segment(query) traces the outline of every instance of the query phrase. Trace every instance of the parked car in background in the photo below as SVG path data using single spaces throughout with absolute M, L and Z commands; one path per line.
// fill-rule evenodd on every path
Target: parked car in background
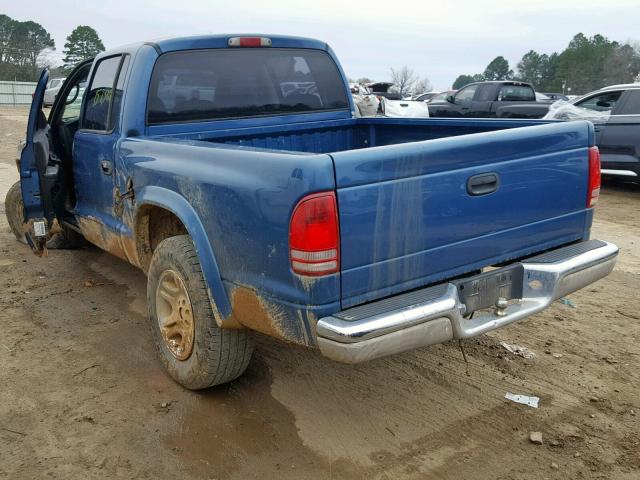
M 442 101 L 446 100 L 447 97 L 453 95 L 458 91 L 456 90 L 449 90 L 440 93 L 427 100 L 427 103 Z
M 364 85 L 355 83 L 350 83 L 349 86 L 356 109 L 356 115 L 360 117 L 373 116 L 379 113 L 381 100 L 369 90 L 369 88 Z
M 559 93 L 553 93 L 543 92 L 543 94 L 554 101 L 559 100 L 569 101 L 569 97 L 563 94 Z
M 381 114 L 386 117 L 399 118 L 429 118 L 429 113 L 428 106 L 426 102 L 407 100 L 391 100 L 383 97 L 380 101 L 380 106 Z
M 44 100 L 44 106 L 47 107 L 53 105 L 55 99 L 61 87 L 64 82 L 65 78 L 52 78 L 49 82 L 45 91 Z
M 356 115 L 360 117 L 375 116 L 381 116 L 399 118 L 429 118 L 429 113 L 426 102 L 417 102 L 409 100 L 393 100 L 375 94 L 365 85 L 350 83 L 349 86 L 356 109 Z
M 640 182 L 640 83 L 613 85 L 585 95 L 574 101 L 574 105 L 583 109 L 610 114 L 599 121 L 594 121 L 596 136 L 596 143 L 600 149 L 603 174 L 628 177 Z
M 416 95 L 414 95 L 411 99 L 415 101 L 429 101 L 441 93 L 442 92 L 432 91 L 430 92 L 424 93 Z
M 546 114 L 552 101 L 548 99 L 541 101 L 537 100 L 534 88 L 528 83 L 509 81 L 489 81 L 469 84 L 459 90 L 455 94 L 447 96 L 444 100 L 430 101 L 429 108 L 431 117 L 456 117 L 479 118 L 499 117 L 508 118 L 541 118 Z
M 392 100 L 402 100 L 402 95 L 397 92 L 390 91 L 394 84 L 390 82 L 374 82 L 366 85 L 372 92 L 374 94 L 380 97 L 386 98 Z

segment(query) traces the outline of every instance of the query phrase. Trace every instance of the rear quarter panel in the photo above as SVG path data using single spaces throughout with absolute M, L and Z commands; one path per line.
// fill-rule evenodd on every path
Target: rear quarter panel
M 339 274 L 313 280 L 297 276 L 290 269 L 288 251 L 288 231 L 290 214 L 300 198 L 309 193 L 335 189 L 332 160 L 328 155 L 282 153 L 251 148 L 212 144 L 207 142 L 152 139 L 128 139 L 123 142 L 121 148 L 130 175 L 137 186 L 136 197 L 144 199 L 145 185 L 175 193 L 188 203 L 202 223 L 206 237 L 201 245 L 196 244 L 199 255 L 211 245 L 231 311 L 220 312 L 223 316 L 240 315 L 240 323 L 268 334 L 301 343 L 312 343 L 310 325 L 314 322 L 316 313 L 337 310 L 339 303 L 340 287 Z M 172 212 L 177 208 L 167 194 L 164 207 Z M 208 284 L 214 282 L 215 272 L 204 271 Z

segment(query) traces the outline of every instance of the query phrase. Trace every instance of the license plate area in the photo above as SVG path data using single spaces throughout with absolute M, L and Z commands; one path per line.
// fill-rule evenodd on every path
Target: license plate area
M 496 270 L 480 274 L 470 278 L 457 280 L 453 282 L 457 287 L 459 298 L 466 306 L 466 314 L 476 311 L 494 306 L 499 298 L 505 298 L 506 300 L 521 299 L 523 294 L 522 289 L 523 284 L 524 268 L 521 264 L 514 264 L 514 265 Z

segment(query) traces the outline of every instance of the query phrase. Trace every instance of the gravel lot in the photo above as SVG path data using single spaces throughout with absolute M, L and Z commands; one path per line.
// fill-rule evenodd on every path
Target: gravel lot
M 357 366 L 337 365 L 312 352 L 262 337 L 247 373 L 232 384 L 200 393 L 187 392 L 168 379 L 155 357 L 146 318 L 145 277 L 139 270 L 97 249 L 51 252 L 47 259 L 39 259 L 10 235 L 0 202 L 0 326 L 0 478 L 21 479 L 51 478 L 338 479 L 639 479 L 640 470 L 640 187 L 606 182 L 596 216 L 593 236 L 618 243 L 622 250 L 616 270 L 606 279 L 570 297 L 570 305 L 559 303 L 531 319 L 465 343 L 469 364 L 465 363 L 455 342 Z M 13 163 L 17 145 L 24 134 L 27 110 L 0 108 L 0 200 L 18 176 Z M 540 396 L 538 410 L 505 400 L 505 392 Z M 505 351 L 500 340 L 524 346 L 537 354 L 530 360 Z M 542 445 L 532 443 L 529 438 L 531 432 L 542 432 Z

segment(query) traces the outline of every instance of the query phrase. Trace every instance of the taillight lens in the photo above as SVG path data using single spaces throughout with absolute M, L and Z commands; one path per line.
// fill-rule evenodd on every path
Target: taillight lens
M 587 194 L 587 208 L 594 207 L 597 203 L 599 197 L 601 184 L 601 166 L 599 150 L 597 146 L 594 146 L 589 148 L 589 180 Z
M 291 264 L 293 271 L 301 275 L 316 276 L 331 274 L 339 271 L 339 232 L 336 199 L 334 192 L 324 192 L 306 196 L 298 203 L 293 212 L 289 230 L 289 243 Z

